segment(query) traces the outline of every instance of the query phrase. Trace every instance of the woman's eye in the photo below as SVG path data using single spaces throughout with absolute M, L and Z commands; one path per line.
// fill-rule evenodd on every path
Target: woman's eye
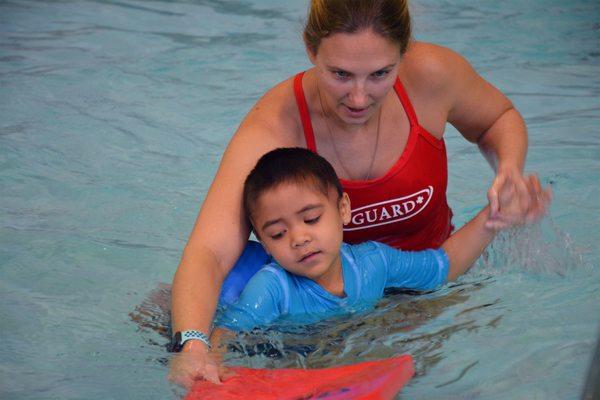
M 321 216 L 317 216 L 317 217 L 305 220 L 305 223 L 308 224 L 314 224 L 319 221 L 320 217 Z
M 347 79 L 349 77 L 349 73 L 348 73 L 344 71 L 338 70 L 339 71 L 334 71 L 334 75 L 339 79 Z
M 381 70 L 373 73 L 372 76 L 376 78 L 382 78 L 386 76 L 389 72 L 388 70 Z

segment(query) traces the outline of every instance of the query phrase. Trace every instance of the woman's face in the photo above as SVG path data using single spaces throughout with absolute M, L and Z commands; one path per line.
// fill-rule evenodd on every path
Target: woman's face
M 316 55 L 308 51 L 311 62 L 316 66 L 319 88 L 325 104 L 326 112 L 335 114 L 344 124 L 363 124 L 373 116 L 394 84 L 397 76 L 397 70 L 400 60 L 399 46 L 369 29 L 354 33 L 336 33 L 322 40 Z

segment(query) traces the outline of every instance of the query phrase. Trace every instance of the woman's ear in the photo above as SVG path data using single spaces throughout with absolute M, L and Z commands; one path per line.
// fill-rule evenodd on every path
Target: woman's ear
M 316 65 L 316 55 L 309 47 L 305 46 L 305 50 L 310 62 L 314 65 Z
M 344 225 L 347 225 L 351 220 L 351 205 L 350 200 L 348 195 L 344 192 L 341 197 L 339 201 L 339 209 L 340 215 Z

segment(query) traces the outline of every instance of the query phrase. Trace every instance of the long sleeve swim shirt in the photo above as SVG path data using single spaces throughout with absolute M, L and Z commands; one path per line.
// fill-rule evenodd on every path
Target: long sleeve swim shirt
M 265 266 L 250 279 L 237 302 L 227 308 L 218 317 L 215 325 L 237 331 L 246 331 L 256 327 L 265 327 L 283 316 L 287 319 L 297 317 L 300 323 L 313 322 L 334 315 L 362 309 L 373 305 L 384 295 L 384 289 L 390 287 L 423 290 L 433 289 L 446 282 L 449 268 L 449 260 L 447 254 L 442 249 L 411 252 L 398 250 L 384 244 L 370 241 L 355 245 L 341 244 L 341 260 L 345 297 L 338 297 L 328 292 L 311 279 L 290 273 L 274 262 Z

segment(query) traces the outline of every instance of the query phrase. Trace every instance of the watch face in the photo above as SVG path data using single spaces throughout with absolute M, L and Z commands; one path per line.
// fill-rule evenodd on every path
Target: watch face
M 176 332 L 174 336 L 172 337 L 170 349 L 171 352 L 180 352 L 182 348 L 181 343 L 181 332 Z

